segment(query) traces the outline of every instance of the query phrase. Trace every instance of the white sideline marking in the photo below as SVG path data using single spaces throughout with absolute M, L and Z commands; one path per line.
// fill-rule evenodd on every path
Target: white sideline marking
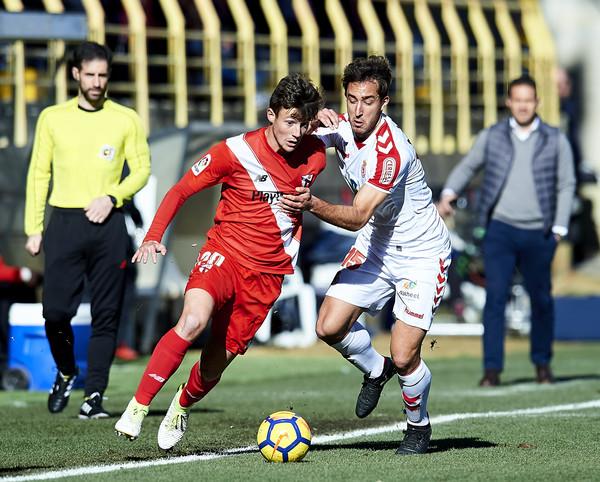
M 216 459 L 243 453 L 248 453 L 257 451 L 256 445 L 234 448 L 218 453 L 212 453 L 165 458 L 136 462 L 127 462 L 115 464 L 83 467 L 45 472 L 35 474 L 0 478 L 4 482 L 15 482 L 54 479 L 112 472 L 129 469 L 135 469 Z M 585 402 L 505 411 L 461 413 L 442 415 L 431 418 L 431 423 L 435 425 L 467 419 L 538 415 L 564 411 L 572 411 L 593 408 L 600 408 L 600 399 Z M 369 436 L 391 432 L 405 428 L 406 424 L 404 422 L 384 426 L 314 437 L 313 445 L 325 444 L 341 440 Z

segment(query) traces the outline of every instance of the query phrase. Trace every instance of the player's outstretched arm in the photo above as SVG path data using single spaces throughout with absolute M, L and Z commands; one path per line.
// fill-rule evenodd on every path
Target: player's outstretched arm
M 147 263 L 149 256 L 152 260 L 152 262 L 156 264 L 158 259 L 157 252 L 164 256 L 166 255 L 167 251 L 166 247 L 162 244 L 156 241 L 149 240 L 151 241 L 144 241 L 134 254 L 131 261 L 134 263 L 139 263 L 141 262 L 145 264 Z
M 296 214 L 301 211 L 309 211 L 324 221 L 347 230 L 356 231 L 362 228 L 369 220 L 377 208 L 384 200 L 388 194 L 373 187 L 366 183 L 357 193 L 351 206 L 331 204 L 311 194 L 309 189 L 302 187 L 296 188 L 297 195 L 287 194 L 281 197 L 280 204 L 282 208 L 285 212 Z

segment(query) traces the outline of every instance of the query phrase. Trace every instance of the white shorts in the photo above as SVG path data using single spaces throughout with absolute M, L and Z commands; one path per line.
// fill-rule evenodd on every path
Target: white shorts
M 395 294 L 393 313 L 395 318 L 407 324 L 428 331 L 431 325 L 434 314 L 441 300 L 447 281 L 447 275 L 450 262 L 450 252 L 443 252 L 438 257 L 412 258 L 397 254 L 380 256 L 372 251 L 362 248 L 368 255 L 363 254 L 357 244 L 350 249 L 326 294 L 327 295 L 365 309 L 369 314 L 374 315 L 381 310 L 390 298 Z

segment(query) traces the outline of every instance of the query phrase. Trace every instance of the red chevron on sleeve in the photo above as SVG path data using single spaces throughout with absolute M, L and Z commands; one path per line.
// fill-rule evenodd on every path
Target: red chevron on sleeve
M 376 149 L 377 163 L 375 171 L 373 175 L 368 182 L 378 188 L 387 191 L 391 190 L 400 171 L 401 163 L 400 155 L 394 143 L 393 137 L 387 122 L 383 122 L 376 134 Z

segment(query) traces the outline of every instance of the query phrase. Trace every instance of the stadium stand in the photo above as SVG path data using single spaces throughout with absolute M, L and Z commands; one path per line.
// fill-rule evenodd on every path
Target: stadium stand
M 208 120 L 215 125 L 223 124 L 225 110 L 228 120 L 241 120 L 248 126 L 258 123 L 260 93 L 271 89 L 279 78 L 288 72 L 301 71 L 326 88 L 330 105 L 338 107 L 336 100 L 341 98 L 338 81 L 343 67 L 352 56 L 383 52 L 394 62 L 398 80 L 389 113 L 402 120 L 402 128 L 415 140 L 421 153 L 448 154 L 467 151 L 473 133 L 496 119 L 507 79 L 526 69 L 540 82 L 540 95 L 545 101 L 541 109 L 542 117 L 558 123 L 558 99 L 552 72 L 556 61 L 553 43 L 537 0 L 436 0 L 358 0 L 353 2 L 294 0 L 288 3 L 271 0 L 182 1 L 166 0 L 159 2 L 84 0 L 88 38 L 107 43 L 115 52 L 115 73 L 110 94 L 134 106 L 152 132 L 165 126 L 185 127 L 192 120 Z M 45 90 L 38 100 L 43 105 L 65 98 L 73 92 L 61 60 L 66 42 L 73 39 L 73 32 L 48 35 L 45 42 L 30 42 L 25 34 L 17 39 L 13 29 L 2 29 L 3 101 L 13 104 L 18 120 L 10 137 L 16 146 L 25 146 L 31 129 L 23 121 L 25 99 L 20 91 L 25 87 L 24 66 L 35 65 L 38 71 L 35 87 Z M 47 17 L 79 15 L 68 10 L 74 2 L 64 3 L 60 0 L 44 0 Z M 31 14 L 20 0 L 4 0 L 5 14 L 24 16 Z

